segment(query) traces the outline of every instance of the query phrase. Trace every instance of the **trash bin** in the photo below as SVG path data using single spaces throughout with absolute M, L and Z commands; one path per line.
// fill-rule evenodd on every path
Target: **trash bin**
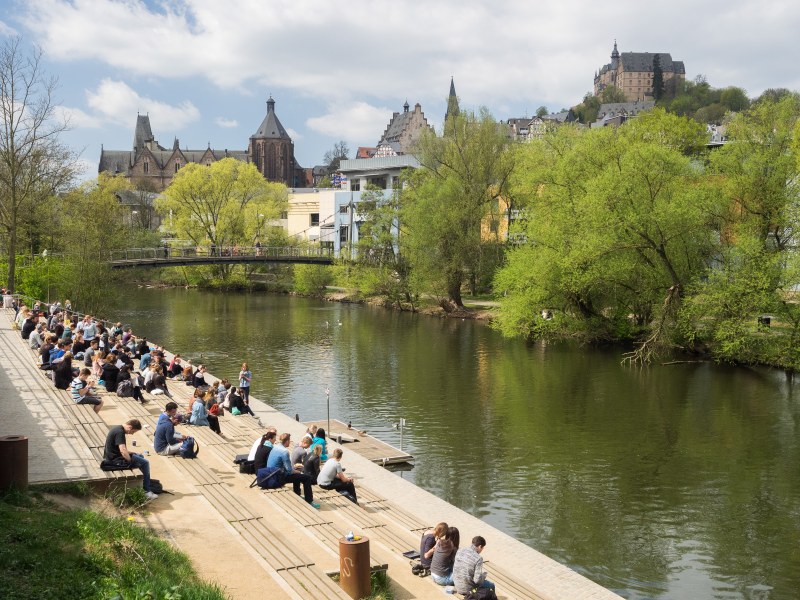
M 340 564 L 340 586 L 349 596 L 355 600 L 367 597 L 371 594 L 371 583 L 369 541 L 368 537 L 362 537 L 358 540 L 348 541 L 344 538 L 340 538 L 339 542 Z
M 28 486 L 28 437 L 11 435 L 0 437 L 0 491 L 7 491 L 13 488 L 25 490 Z

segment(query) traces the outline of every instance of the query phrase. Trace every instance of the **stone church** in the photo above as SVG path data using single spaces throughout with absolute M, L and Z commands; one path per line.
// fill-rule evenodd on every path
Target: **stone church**
M 181 167 L 189 163 L 208 165 L 224 158 L 230 158 L 254 164 L 262 175 L 268 180 L 283 183 L 289 188 L 309 186 L 307 170 L 299 166 L 295 160 L 293 142 L 275 113 L 275 101 L 271 96 L 267 102 L 267 113 L 257 131 L 250 137 L 247 150 L 212 149 L 210 145 L 205 149 L 181 149 L 179 141 L 175 139 L 171 149 L 161 146 L 156 140 L 152 132 L 149 115 L 137 115 L 137 119 L 132 150 L 106 150 L 102 148 L 98 171 L 115 175 L 121 174 L 130 179 L 138 188 L 154 191 L 164 191 Z

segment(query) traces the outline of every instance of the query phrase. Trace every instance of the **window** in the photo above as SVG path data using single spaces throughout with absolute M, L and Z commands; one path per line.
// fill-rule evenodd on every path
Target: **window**
M 340 229 L 340 235 L 339 240 L 341 244 L 344 244 L 348 242 L 349 236 L 349 230 L 348 226 L 341 226 Z
M 319 213 L 311 213 L 310 216 L 310 226 L 319 226 L 320 222 Z
M 349 205 L 348 204 L 344 204 L 340 206 L 339 211 L 340 214 L 348 214 Z
M 143 170 L 144 174 L 148 174 L 149 172 L 149 161 L 145 160 L 143 164 Z
M 360 180 L 356 179 L 351 181 L 350 188 L 351 191 L 360 191 Z
M 180 168 L 180 162 L 178 161 L 176 161 L 175 166 L 175 173 L 177 173 Z

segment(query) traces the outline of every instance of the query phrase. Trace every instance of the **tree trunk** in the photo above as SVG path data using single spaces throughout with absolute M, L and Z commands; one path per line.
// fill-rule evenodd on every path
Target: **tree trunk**
M 447 290 L 450 300 L 458 307 L 463 307 L 463 303 L 461 293 L 462 275 L 460 271 L 453 271 L 448 276 Z
M 8 266 L 7 285 L 8 293 L 12 295 L 15 291 L 16 250 L 17 234 L 16 223 L 13 223 L 10 233 L 8 243 Z M 11 220 L 16 221 L 13 215 Z

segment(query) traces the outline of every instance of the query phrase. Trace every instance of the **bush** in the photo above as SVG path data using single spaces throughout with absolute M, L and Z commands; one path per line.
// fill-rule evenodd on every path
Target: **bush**
M 326 287 L 332 283 L 333 279 L 333 275 L 329 267 L 317 265 L 301 265 L 295 265 L 294 272 L 294 288 L 296 292 L 309 295 L 320 295 L 324 292 Z

